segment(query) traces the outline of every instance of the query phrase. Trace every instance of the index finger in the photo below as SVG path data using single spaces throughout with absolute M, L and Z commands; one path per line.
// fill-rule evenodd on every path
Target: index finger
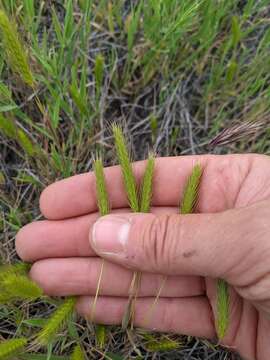
M 205 155 L 201 156 L 188 156 L 156 158 L 155 163 L 152 206 L 177 206 L 180 202 L 181 196 L 185 183 L 195 164 L 200 163 L 204 170 L 203 176 L 200 188 L 200 193 L 199 202 L 197 208 L 198 212 L 215 212 L 224 210 L 233 206 L 241 184 L 249 169 L 252 159 L 252 155 Z M 82 215 L 98 211 L 97 206 L 95 184 L 95 176 L 93 172 L 89 172 L 71 177 L 67 179 L 61 180 L 48 186 L 41 195 L 40 200 L 40 210 L 47 219 L 63 219 Z M 105 177 L 111 206 L 112 210 L 129 206 L 125 191 L 120 166 L 105 167 Z M 146 161 L 140 161 L 133 164 L 134 173 L 138 186 L 143 176 Z

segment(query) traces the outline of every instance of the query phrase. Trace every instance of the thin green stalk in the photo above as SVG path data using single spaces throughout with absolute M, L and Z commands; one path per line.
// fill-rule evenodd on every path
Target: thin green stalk
M 103 216 L 109 214 L 110 210 L 109 198 L 106 185 L 106 181 L 103 166 L 102 160 L 99 158 L 94 161 L 93 167 L 96 179 L 96 190 L 97 202 L 99 210 L 100 215 Z M 101 349 L 104 345 L 106 336 L 106 327 L 102 325 L 98 325 L 96 329 L 96 340 L 98 344 Z M 104 268 L 104 260 L 102 260 L 101 268 L 97 287 L 93 305 L 91 313 L 94 315 L 96 305 L 99 293 L 102 276 Z
M 218 278 L 217 283 L 217 317 L 216 324 L 217 334 L 219 339 L 223 339 L 226 334 L 229 324 L 229 320 L 230 316 L 229 311 L 229 305 L 230 301 L 229 292 L 229 287 L 227 283 L 223 280 Z

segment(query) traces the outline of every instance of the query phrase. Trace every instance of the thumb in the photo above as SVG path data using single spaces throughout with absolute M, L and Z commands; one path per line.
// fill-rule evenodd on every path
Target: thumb
M 257 260 L 250 255 L 253 251 L 256 258 L 256 246 L 261 250 L 257 254 L 261 256 L 262 249 L 258 243 L 258 235 L 261 231 L 257 209 L 254 207 L 229 210 L 221 213 L 211 214 L 197 214 L 183 215 L 175 214 L 165 215 L 143 214 L 138 213 L 109 215 L 102 217 L 96 222 L 90 235 L 90 244 L 100 256 L 129 268 L 136 270 L 172 275 L 194 275 L 225 278 L 228 282 L 231 277 L 235 278 L 249 269 L 248 261 L 253 262 Z

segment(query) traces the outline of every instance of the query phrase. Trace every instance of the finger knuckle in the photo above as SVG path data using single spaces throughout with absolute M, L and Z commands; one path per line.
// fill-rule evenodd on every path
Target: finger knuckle
M 170 272 L 171 267 L 175 254 L 176 246 L 175 246 L 177 239 L 176 233 L 172 223 L 172 219 L 170 215 L 163 215 L 159 216 L 155 216 L 152 221 L 148 223 L 143 232 L 142 243 L 143 251 L 147 259 L 150 263 L 150 267 L 154 270 L 158 270 L 163 269 L 167 272 Z

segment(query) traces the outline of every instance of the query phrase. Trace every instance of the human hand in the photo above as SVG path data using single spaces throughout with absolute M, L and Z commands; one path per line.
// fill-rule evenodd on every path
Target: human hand
M 32 223 L 21 229 L 16 238 L 17 251 L 22 260 L 34 262 L 30 276 L 40 284 L 48 295 L 80 295 L 77 305 L 78 312 L 86 317 L 90 317 L 91 304 L 94 298 L 102 261 L 97 254 L 106 259 L 99 295 L 93 316 L 97 323 L 120 324 L 127 300 L 133 270 L 143 271 L 141 286 L 135 312 L 135 325 L 159 331 L 174 332 L 209 338 L 215 337 L 216 297 L 216 278 L 225 279 L 230 285 L 230 322 L 228 331 L 222 343 L 235 349 L 245 358 L 255 360 L 268 360 L 270 356 L 270 344 L 268 336 L 270 329 L 270 221 L 270 160 L 267 156 L 251 155 L 229 155 L 225 156 L 205 156 L 162 158 L 156 159 L 152 214 L 130 214 L 119 167 L 107 168 L 105 172 L 113 214 L 98 219 L 95 191 L 95 179 L 92 173 L 82 174 L 50 185 L 41 195 L 40 204 L 41 210 L 47 220 Z M 186 180 L 196 162 L 200 162 L 204 170 L 197 209 L 198 214 L 184 215 L 177 214 L 179 201 Z M 147 321 L 147 316 L 161 285 L 164 275 L 168 276 L 159 299 Z M 142 178 L 145 162 L 134 163 L 134 170 L 138 180 Z

